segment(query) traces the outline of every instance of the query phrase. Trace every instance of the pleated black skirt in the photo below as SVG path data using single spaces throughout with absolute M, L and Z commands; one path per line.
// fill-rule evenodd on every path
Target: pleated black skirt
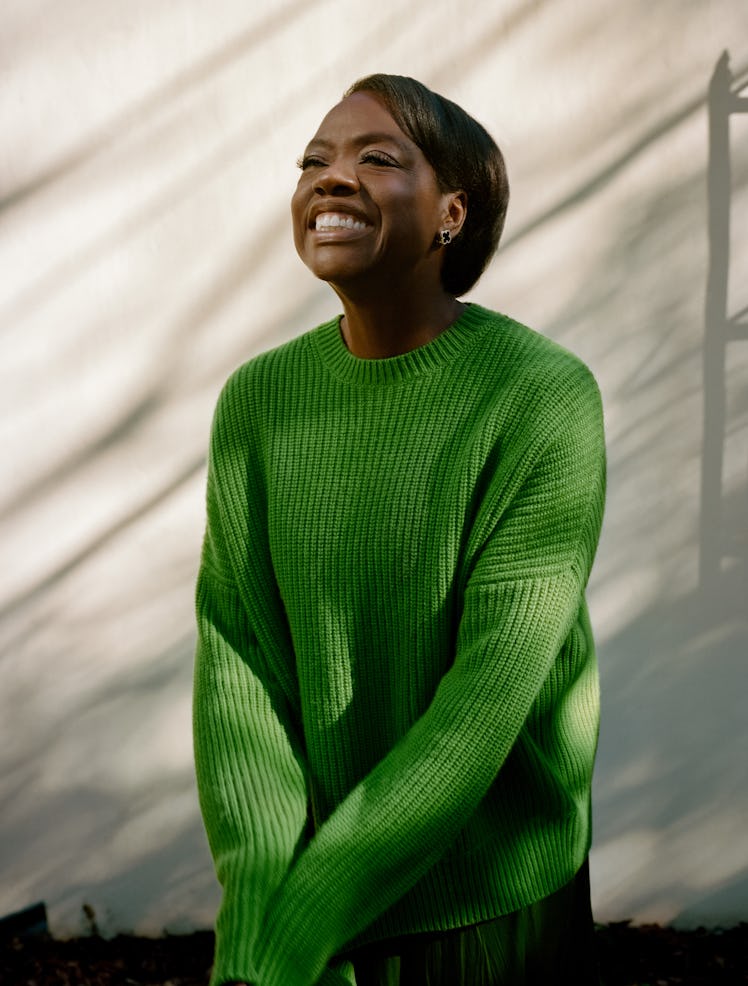
M 589 871 L 586 861 L 575 878 L 551 896 L 520 910 L 491 921 L 444 933 L 405 936 L 365 946 L 348 955 L 354 962 L 357 986 L 600 986 L 590 900 Z

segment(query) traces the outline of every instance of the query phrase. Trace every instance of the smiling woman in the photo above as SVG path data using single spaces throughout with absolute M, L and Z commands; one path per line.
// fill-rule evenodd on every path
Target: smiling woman
M 327 115 L 306 149 L 292 205 L 295 244 L 302 261 L 340 297 L 342 315 L 238 368 L 225 386 L 215 414 L 209 462 L 206 535 L 197 592 L 199 636 L 195 680 L 195 752 L 202 811 L 223 892 L 212 982 L 277 986 L 346 983 L 362 986 L 511 986 L 595 983 L 587 862 L 590 841 L 590 786 L 598 729 L 597 671 L 584 594 L 599 536 L 605 480 L 602 416 L 596 383 L 579 359 L 509 317 L 457 299 L 476 282 L 500 240 L 508 194 L 503 158 L 489 134 L 460 108 L 411 79 L 379 75 L 359 81 Z

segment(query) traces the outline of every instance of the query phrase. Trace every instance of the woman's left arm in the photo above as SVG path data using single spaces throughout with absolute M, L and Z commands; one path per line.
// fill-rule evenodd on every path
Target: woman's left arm
M 552 409 L 552 425 L 541 442 L 534 441 L 522 461 L 523 481 L 507 503 L 501 490 L 488 489 L 475 524 L 481 533 L 472 555 L 453 665 L 443 678 L 428 709 L 390 753 L 349 793 L 302 852 L 269 902 L 255 952 L 262 986 L 312 986 L 330 957 L 408 890 L 441 857 L 474 812 L 500 770 L 578 614 L 599 537 L 604 497 L 605 462 L 602 414 L 597 386 L 584 368 L 571 379 L 562 407 Z

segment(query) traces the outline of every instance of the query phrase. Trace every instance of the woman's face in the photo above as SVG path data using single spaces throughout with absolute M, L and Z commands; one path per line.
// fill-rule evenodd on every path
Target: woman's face
M 328 113 L 306 149 L 301 165 L 303 170 L 291 202 L 295 244 L 300 257 L 316 276 L 346 291 L 346 287 L 401 284 L 424 277 L 433 279 L 437 290 L 442 257 L 434 239 L 450 213 L 450 203 L 457 193 L 441 193 L 434 171 L 418 147 L 401 130 L 380 101 L 370 93 L 362 92 L 347 97 Z

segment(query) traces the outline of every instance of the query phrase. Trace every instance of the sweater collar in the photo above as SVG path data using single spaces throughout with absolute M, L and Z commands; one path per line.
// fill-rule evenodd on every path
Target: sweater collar
M 366 359 L 353 355 L 345 344 L 340 328 L 341 316 L 319 326 L 311 335 L 313 343 L 320 358 L 334 376 L 358 384 L 393 384 L 433 370 L 452 361 L 469 347 L 487 325 L 496 318 L 495 314 L 473 303 L 468 303 L 459 318 L 437 337 L 429 342 L 408 352 L 397 356 L 379 359 Z

